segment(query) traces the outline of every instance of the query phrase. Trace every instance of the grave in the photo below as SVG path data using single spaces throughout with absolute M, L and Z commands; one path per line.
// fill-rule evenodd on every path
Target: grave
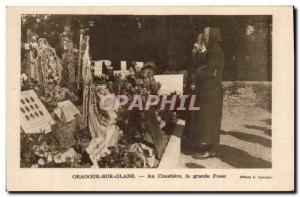
M 80 123 L 79 119 L 81 115 L 79 110 L 77 108 L 71 101 L 67 100 L 57 103 L 58 106 L 56 110 L 55 108 L 54 114 L 56 115 L 58 122 L 59 123 L 57 128 L 53 131 L 53 133 L 60 145 L 65 148 L 69 148 L 73 146 L 76 142 L 74 136 L 75 130 L 76 132 L 77 127 L 80 127 Z
M 47 133 L 51 132 L 51 128 L 55 123 L 55 122 L 47 110 L 44 105 L 38 97 L 34 90 L 29 90 L 21 92 L 20 107 L 21 128 L 24 132 L 28 134 L 35 133 L 39 133 L 43 132 Z
M 177 95 L 179 95 L 183 93 L 183 74 L 167 74 L 165 75 L 154 75 L 154 77 L 155 81 L 160 83 L 161 85 L 161 87 L 159 91 L 159 94 L 164 95 L 169 95 L 175 92 L 176 92 Z
M 57 103 L 58 107 L 58 108 L 54 110 L 55 115 L 58 117 L 59 121 L 65 121 L 66 123 L 70 123 L 70 122 L 75 120 L 76 115 L 80 114 L 80 112 L 77 108 L 71 101 L 67 100 Z M 61 119 L 64 118 L 64 120 Z

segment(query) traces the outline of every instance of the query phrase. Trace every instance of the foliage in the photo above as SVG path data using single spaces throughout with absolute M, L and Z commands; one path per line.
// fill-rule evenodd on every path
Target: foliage
M 272 106 L 271 107 L 272 93 L 272 87 L 270 82 L 244 82 L 238 81 L 233 83 L 231 82 L 223 82 L 224 95 L 224 99 L 232 98 L 234 97 L 235 98 L 237 102 L 242 102 L 246 104 L 250 104 L 254 107 L 258 107 L 267 110 L 271 112 Z
M 38 86 L 37 82 L 33 81 L 32 83 L 25 82 L 21 88 L 21 91 L 24 91 L 32 89 L 35 91 L 45 106 L 50 113 L 57 107 L 57 103 L 65 100 L 69 100 L 74 103 L 78 102 L 78 98 L 76 94 L 69 89 L 64 87 L 57 86 L 50 92 L 45 95 L 43 93 L 41 90 L 40 86 Z
M 26 32 L 28 28 L 40 36 L 49 40 L 50 45 L 55 47 L 59 56 L 61 56 L 60 37 L 64 29 L 65 24 L 70 24 L 73 32 L 72 38 L 75 48 L 78 48 L 79 38 L 79 29 L 89 27 L 90 21 L 94 21 L 94 25 L 90 28 L 91 42 L 91 53 L 92 59 L 111 59 L 116 67 L 120 60 L 137 61 L 147 61 L 152 60 L 157 63 L 159 73 L 166 73 L 172 71 L 180 72 L 186 68 L 190 63 L 191 53 L 191 47 L 195 41 L 197 34 L 199 34 L 205 26 L 215 26 L 221 29 L 223 40 L 223 47 L 225 55 L 225 59 L 224 80 L 271 80 L 272 58 L 271 46 L 272 38 L 272 20 L 271 16 L 137 16 L 73 15 L 22 15 L 22 42 L 26 42 Z
M 98 163 L 100 168 L 142 168 L 144 165 L 142 157 L 136 152 L 131 152 L 130 150 L 131 144 L 127 142 L 126 141 L 125 139 L 121 139 L 119 143 L 116 147 L 109 147 L 109 148 L 111 152 L 110 154 L 102 158 L 101 159 Z
M 21 167 L 30 167 L 34 164 L 41 158 L 42 158 L 46 151 L 50 151 L 54 153 L 60 152 L 63 151 L 54 137 L 50 134 L 40 133 L 30 134 L 26 134 L 23 132 L 21 132 Z M 38 147 L 44 147 L 42 148 L 36 148 Z

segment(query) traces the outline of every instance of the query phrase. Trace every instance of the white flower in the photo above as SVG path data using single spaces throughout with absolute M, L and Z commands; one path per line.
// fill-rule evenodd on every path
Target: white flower
M 60 153 L 56 155 L 55 154 L 53 158 L 55 163 L 59 163 L 57 164 L 63 163 L 62 157 L 62 153 Z
M 160 127 L 161 129 L 165 127 L 166 126 L 166 122 L 162 120 L 160 123 Z
M 45 164 L 45 163 L 44 159 L 40 158 L 38 161 L 38 165 L 40 166 L 44 166 Z
M 49 153 L 47 157 L 47 162 L 49 163 L 53 161 L 53 157 L 51 153 Z
M 30 167 L 33 168 L 39 168 L 39 165 L 38 164 L 34 164 Z

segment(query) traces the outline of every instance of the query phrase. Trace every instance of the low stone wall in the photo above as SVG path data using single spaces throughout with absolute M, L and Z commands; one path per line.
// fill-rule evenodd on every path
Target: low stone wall
M 224 81 L 222 83 L 224 94 L 224 98 L 237 97 L 244 100 L 245 102 L 247 101 L 254 102 L 256 106 L 263 108 L 269 111 L 271 111 L 272 101 L 272 82 L 261 81 Z
M 272 84 L 272 82 L 268 81 L 224 81 L 223 80 L 222 85 L 224 89 L 232 87 L 237 87 L 235 88 L 242 87 L 250 86 L 254 87 L 258 87 L 271 88 Z

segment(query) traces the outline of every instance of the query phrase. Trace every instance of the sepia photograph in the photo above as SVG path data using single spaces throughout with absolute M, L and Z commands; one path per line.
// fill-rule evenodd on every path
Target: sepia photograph
M 208 9 L 204 12 L 185 12 L 185 8 L 181 13 L 152 11 L 123 12 L 116 9 L 109 13 L 101 13 L 91 8 L 81 12 L 54 12 L 25 10 L 15 14 L 18 32 L 14 47 L 14 61 L 20 63 L 13 66 L 16 72 L 7 72 L 19 79 L 8 94 L 18 95 L 19 108 L 15 103 L 14 117 L 19 124 L 19 131 L 14 133 L 17 145 L 13 155 L 16 167 L 25 172 L 36 175 L 48 169 L 49 173 L 70 168 L 69 180 L 79 183 L 85 179 L 121 178 L 138 180 L 156 178 L 166 180 L 203 179 L 229 179 L 226 170 L 245 169 L 244 173 L 235 176 L 241 180 L 262 181 L 280 181 L 272 173 L 277 162 L 274 158 L 274 147 L 281 148 L 274 141 L 274 119 L 279 117 L 274 98 L 280 72 L 277 67 L 281 51 L 275 50 L 277 33 L 274 28 L 285 28 L 275 23 L 279 16 L 274 16 L 273 12 L 254 12 L 242 14 L 227 12 L 216 14 Z M 159 170 L 158 174 L 153 175 L 148 171 L 141 175 L 127 170 L 138 168 Z M 288 165 L 292 165 L 292 152 L 286 148 Z M 264 173 L 253 175 L 247 169 L 259 170 Z M 181 174 L 179 170 L 192 170 L 192 174 Z M 106 174 L 106 169 L 110 169 L 118 174 Z M 120 174 L 112 169 L 128 169 Z M 293 136 L 293 130 L 280 130 Z M 293 70 L 293 64 L 286 64 L 287 69 Z M 294 50 L 289 44 L 287 40 L 287 49 Z M 93 171 L 83 171 L 91 167 Z M 285 83 L 294 83 L 291 79 Z M 284 143 L 293 144 L 292 140 Z M 282 125 L 287 124 L 283 118 Z M 289 98 L 293 97 L 289 94 L 285 94 Z M 211 172 L 206 174 L 205 168 Z M 137 186 L 135 190 L 142 189 Z
M 271 168 L 272 164 L 271 152 L 272 144 L 271 114 L 272 88 L 272 16 L 207 16 L 183 15 L 179 16 L 125 15 L 21 15 L 21 98 L 20 102 L 21 132 L 21 167 L 120 168 Z M 108 101 L 118 98 L 119 106 L 107 110 L 100 107 L 101 99 Z M 194 110 L 187 107 L 192 94 L 199 109 Z M 153 98 L 159 96 L 158 102 Z M 147 104 L 152 107 L 144 109 Z

